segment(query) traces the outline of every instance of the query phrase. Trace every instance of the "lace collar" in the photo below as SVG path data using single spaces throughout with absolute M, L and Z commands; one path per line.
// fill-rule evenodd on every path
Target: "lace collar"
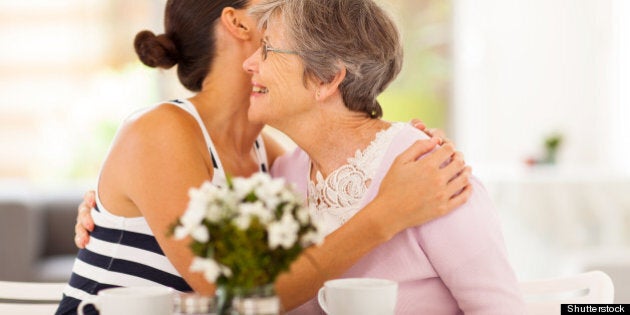
M 357 150 L 353 157 L 348 158 L 347 163 L 330 173 L 325 179 L 319 170 L 315 175 L 315 184 L 309 177 L 308 186 L 308 203 L 315 215 L 320 216 L 326 213 L 336 217 L 338 226 L 344 223 L 358 210 L 359 202 L 364 196 L 388 147 L 396 134 L 403 127 L 405 123 L 393 123 L 389 128 L 377 132 L 374 139 L 363 151 Z

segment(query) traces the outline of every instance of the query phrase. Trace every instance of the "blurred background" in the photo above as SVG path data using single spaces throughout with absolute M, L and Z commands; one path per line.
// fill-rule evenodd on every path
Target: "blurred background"
M 630 46 L 630 1 L 618 0 L 380 0 L 397 19 L 404 37 L 405 62 L 402 74 L 380 98 L 387 120 L 423 119 L 427 125 L 444 129 L 491 192 L 501 218 L 510 257 L 520 280 L 551 277 L 599 268 L 614 278 L 618 300 L 630 304 Z M 134 110 L 168 99 L 185 97 L 191 94 L 179 86 L 174 70 L 160 71 L 143 66 L 133 53 L 132 40 L 136 33 L 145 28 L 161 34 L 164 0 L 30 0 L 20 1 L 0 0 L 0 197 L 0 280 L 66 280 L 74 252 L 73 231 L 76 208 L 84 192 L 94 187 L 100 164 L 121 121 Z

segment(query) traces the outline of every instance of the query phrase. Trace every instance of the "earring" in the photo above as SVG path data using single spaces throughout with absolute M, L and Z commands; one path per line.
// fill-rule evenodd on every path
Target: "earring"
M 318 89 L 316 93 L 316 98 L 319 99 L 320 97 L 320 92 Z

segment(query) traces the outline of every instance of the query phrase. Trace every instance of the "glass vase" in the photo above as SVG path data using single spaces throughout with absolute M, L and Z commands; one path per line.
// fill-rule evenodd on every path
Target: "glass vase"
M 233 288 L 229 290 L 222 289 L 223 307 L 221 307 L 220 314 L 225 315 L 277 315 L 281 314 L 281 306 L 280 301 L 275 292 L 273 284 L 269 284 L 249 289 L 241 288 Z
M 192 293 L 180 293 L 175 295 L 174 300 L 174 315 L 217 315 L 217 309 L 216 300 L 213 296 L 209 296 L 190 292 Z

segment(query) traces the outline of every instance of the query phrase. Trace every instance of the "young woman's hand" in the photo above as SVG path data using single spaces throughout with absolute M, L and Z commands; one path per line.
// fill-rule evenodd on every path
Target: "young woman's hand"
M 439 139 L 439 143 L 440 145 L 447 142 L 452 142 L 451 140 L 447 138 L 445 132 L 442 130 L 438 128 L 427 128 L 426 124 L 425 124 L 419 119 L 415 118 L 410 121 L 411 125 L 427 134 L 431 137 L 435 137 Z
M 388 228 L 387 233 L 392 236 L 404 229 L 422 224 L 446 214 L 466 202 L 471 192 L 469 180 L 471 169 L 465 164 L 462 153 L 456 151 L 452 143 L 447 143 L 438 147 L 440 140 L 434 137 L 430 139 L 417 141 L 395 159 L 390 169 L 383 180 L 378 194 L 375 199 L 387 204 L 387 212 L 379 216 Z

